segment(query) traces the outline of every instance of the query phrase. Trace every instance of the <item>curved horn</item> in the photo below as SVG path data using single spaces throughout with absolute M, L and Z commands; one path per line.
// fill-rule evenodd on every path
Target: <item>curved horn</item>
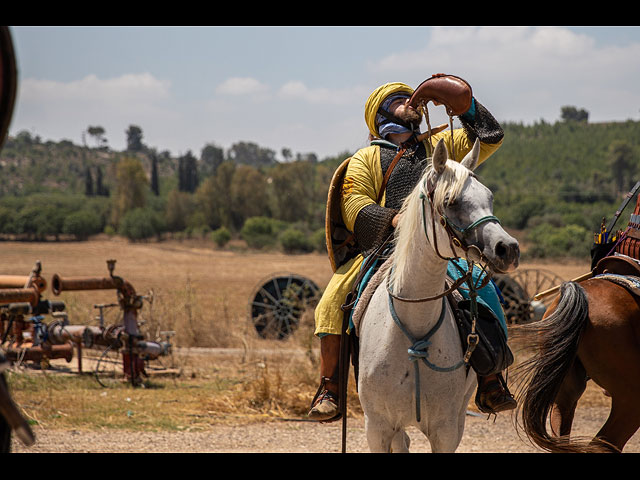
M 409 105 L 415 108 L 432 101 L 445 105 L 448 115 L 460 115 L 468 111 L 471 105 L 473 95 L 471 86 L 463 79 L 457 76 L 439 73 L 434 75 L 420 84 L 415 90 L 409 101 Z

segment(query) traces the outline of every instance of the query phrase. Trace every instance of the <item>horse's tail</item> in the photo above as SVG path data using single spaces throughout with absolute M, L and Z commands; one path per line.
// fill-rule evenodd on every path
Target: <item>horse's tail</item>
M 516 368 L 516 375 L 524 387 L 520 388 L 518 393 L 519 415 L 522 424 L 517 426 L 522 428 L 530 440 L 545 450 L 556 452 L 583 452 L 590 449 L 584 445 L 568 441 L 568 438 L 554 437 L 547 431 L 546 422 L 557 394 L 566 374 L 576 358 L 578 345 L 588 317 L 588 303 L 586 293 L 580 285 L 574 282 L 562 283 L 559 300 L 554 311 L 548 312 L 543 319 L 537 322 L 520 326 L 516 329 L 519 337 L 523 332 L 527 334 L 525 338 L 534 348 L 534 355 Z

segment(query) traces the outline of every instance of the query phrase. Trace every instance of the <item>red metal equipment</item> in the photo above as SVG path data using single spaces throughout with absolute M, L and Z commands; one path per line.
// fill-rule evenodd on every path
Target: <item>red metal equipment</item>
M 144 366 L 145 360 L 154 360 L 160 356 L 169 354 L 172 346 L 167 342 L 155 342 L 145 340 L 139 329 L 138 322 L 138 313 L 143 305 L 143 297 L 138 295 L 133 286 L 122 278 L 113 274 L 116 260 L 107 260 L 107 265 L 109 272 L 109 277 L 65 277 L 55 274 L 52 279 L 51 286 L 55 296 L 67 291 L 116 290 L 118 300 L 118 304 L 98 305 L 93 306 L 100 309 L 100 326 L 85 326 L 82 332 L 82 345 L 86 348 L 97 348 L 106 347 L 104 353 L 122 350 L 122 369 L 127 380 L 136 385 L 141 383 L 143 375 L 147 376 Z M 122 325 L 104 326 L 102 309 L 119 305 L 123 315 Z M 49 336 L 55 338 L 63 338 L 80 335 L 79 331 L 62 333 L 69 326 L 63 327 L 54 327 Z

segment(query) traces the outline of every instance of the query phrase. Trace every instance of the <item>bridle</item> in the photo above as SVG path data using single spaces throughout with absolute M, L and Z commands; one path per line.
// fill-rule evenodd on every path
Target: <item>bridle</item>
M 451 262 L 461 271 L 462 276 L 443 292 L 434 296 L 413 299 L 399 296 L 393 293 L 387 281 L 387 289 L 390 296 L 398 300 L 411 303 L 417 303 L 431 301 L 446 296 L 461 286 L 465 282 L 469 283 L 470 290 L 477 290 L 483 288 L 490 280 L 491 275 L 487 270 L 486 258 L 477 246 L 468 244 L 465 238 L 467 234 L 483 224 L 493 221 L 500 223 L 499 219 L 493 215 L 484 216 L 465 227 L 460 227 L 450 220 L 440 209 L 436 209 L 434 201 L 435 184 L 427 178 L 423 184 L 423 189 L 420 193 L 423 229 L 428 242 L 429 239 L 425 204 L 428 200 L 431 216 L 431 227 L 433 242 L 433 249 L 437 256 L 445 261 L 456 260 L 460 258 L 456 253 L 456 247 L 464 252 L 468 265 L 468 269 L 465 273 L 456 262 Z M 454 256 L 445 256 L 441 253 L 438 245 L 436 227 L 436 216 L 439 218 L 438 222 L 444 229 L 448 237 L 449 245 Z M 471 282 L 474 262 L 468 260 L 471 250 L 475 253 L 477 257 L 484 261 L 481 270 L 485 274 L 481 284 L 472 286 Z
M 422 212 L 423 226 L 425 234 L 428 239 L 425 210 L 425 201 L 428 200 L 431 212 L 431 222 L 433 238 L 433 247 L 435 252 L 441 259 L 448 260 L 460 258 L 458 256 L 452 257 L 445 257 L 440 253 L 437 240 L 435 221 L 436 215 L 439 219 L 439 223 L 445 230 L 449 239 L 449 244 L 451 251 L 455 254 L 455 247 L 462 250 L 468 259 L 468 251 L 474 250 L 478 257 L 486 262 L 486 258 L 476 245 L 469 245 L 464 238 L 467 234 L 485 223 L 494 221 L 500 224 L 499 219 L 493 215 L 484 216 L 465 227 L 460 227 L 449 219 L 445 213 L 435 207 L 434 199 L 435 185 L 426 179 L 427 187 L 427 193 L 421 192 L 420 197 L 422 201 Z

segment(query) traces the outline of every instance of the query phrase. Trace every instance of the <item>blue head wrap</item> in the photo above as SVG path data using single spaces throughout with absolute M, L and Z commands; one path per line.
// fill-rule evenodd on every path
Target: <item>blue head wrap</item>
M 377 114 L 376 121 L 379 126 L 378 128 L 381 138 L 385 139 L 387 135 L 394 133 L 406 133 L 411 132 L 411 130 L 388 119 L 379 114 Z M 391 103 L 398 99 L 407 99 L 411 97 L 405 93 L 400 93 L 391 95 L 385 99 L 380 108 L 387 112 Z

